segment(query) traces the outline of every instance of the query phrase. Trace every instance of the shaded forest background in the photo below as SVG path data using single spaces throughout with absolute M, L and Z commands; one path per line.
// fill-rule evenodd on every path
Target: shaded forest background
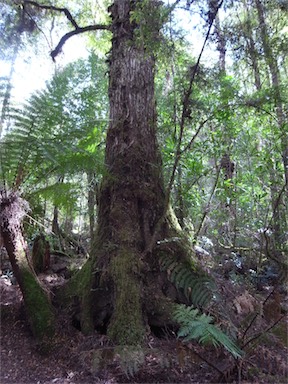
M 140 26 L 138 40 L 145 38 L 147 54 L 156 58 L 155 95 L 157 106 L 157 138 L 162 156 L 164 183 L 180 229 L 185 233 L 198 265 L 219 284 L 215 294 L 223 294 L 223 314 L 230 300 L 234 311 L 233 319 L 219 319 L 218 326 L 235 342 L 206 336 L 202 326 L 200 336 L 188 327 L 200 316 L 206 325 L 211 323 L 209 316 L 217 317 L 221 304 L 203 305 L 199 291 L 190 311 L 182 308 L 175 316 L 181 327 L 180 336 L 207 341 L 223 346 L 237 360 L 248 345 L 272 329 L 277 331 L 284 348 L 287 343 L 287 316 L 288 194 L 288 96 L 287 92 L 288 6 L 287 1 L 172 1 L 161 4 L 157 16 L 161 21 L 159 38 L 155 39 L 149 24 L 142 23 L 144 12 L 149 12 L 149 1 L 144 1 L 142 9 L 131 14 L 131 20 Z M 68 6 L 59 0 L 52 3 L 58 9 L 40 8 L 31 2 L 4 1 L 0 3 L 2 18 L 0 23 L 1 43 L 1 59 L 9 69 L 8 74 L 0 78 L 1 113 L 0 132 L 0 186 L 2 199 L 11 192 L 19 194 L 30 205 L 23 222 L 23 233 L 30 247 L 31 261 L 37 274 L 53 273 L 67 280 L 73 277 L 94 249 L 101 181 L 107 174 L 105 163 L 105 146 L 107 127 L 109 123 L 108 70 L 111 33 L 100 28 L 82 36 L 81 44 L 87 46 L 87 52 L 83 57 L 64 66 L 60 65 L 65 46 L 59 56 L 55 49 L 63 30 L 69 30 L 67 14 L 59 9 Z M 46 79 L 46 85 L 19 102 L 14 76 L 28 51 L 32 64 L 46 54 L 47 70 L 50 64 L 47 54 L 52 51 L 54 75 Z M 111 2 L 103 1 L 70 2 L 69 9 L 80 25 L 107 25 L 110 17 L 106 11 Z M 180 285 L 189 297 L 191 287 L 173 259 L 161 261 L 169 280 Z M 16 283 L 3 247 L 2 278 Z M 262 317 L 265 310 L 267 323 L 259 323 L 251 335 L 257 317 Z M 195 37 L 201 39 L 200 54 L 194 55 Z M 127 364 L 133 375 L 137 369 Z M 181 19 L 187 21 L 187 27 L 181 26 Z M 167 237 L 166 243 L 178 241 Z M 164 331 L 154 328 L 157 335 Z M 37 243 L 41 248 L 39 256 Z

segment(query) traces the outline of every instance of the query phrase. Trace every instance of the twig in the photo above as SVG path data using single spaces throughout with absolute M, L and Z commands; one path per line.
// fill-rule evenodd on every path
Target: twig
M 253 337 L 244 344 L 242 348 L 243 349 L 249 344 L 253 341 L 255 340 L 264 334 L 268 332 L 278 324 L 286 315 L 287 314 L 284 314 L 269 327 L 265 330 L 264 331 L 264 332 L 259 333 L 255 336 Z
M 200 354 L 194 349 L 193 352 L 193 354 L 197 355 L 198 357 L 206 363 L 213 368 L 219 373 L 222 375 L 224 375 L 224 372 L 215 365 L 210 361 L 208 360 Z
M 259 313 L 256 313 L 252 319 L 250 323 L 247 327 L 242 337 L 242 341 L 244 341 L 244 339 L 248 331 L 249 330 L 256 319 L 258 317 Z M 263 300 L 262 306 L 264 306 L 274 292 L 276 288 L 275 286 L 274 288 L 268 295 L 264 301 Z M 242 347 L 244 348 L 244 347 L 246 344 Z
M 217 167 L 217 172 L 214 184 L 211 191 L 210 196 L 206 205 L 206 207 L 204 211 L 198 228 L 194 236 L 194 241 L 196 241 L 202 228 L 208 213 L 209 213 L 211 202 L 214 196 L 219 179 L 221 168 L 219 167 Z
M 202 123 L 201 122 L 195 133 L 190 141 L 186 146 L 181 152 L 181 155 L 187 151 L 187 150 L 191 149 L 192 145 L 200 132 L 203 127 L 209 120 L 209 118 L 205 119 Z

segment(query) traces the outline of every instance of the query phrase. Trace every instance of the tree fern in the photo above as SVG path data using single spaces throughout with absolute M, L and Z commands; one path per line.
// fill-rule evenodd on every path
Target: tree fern
M 102 170 L 98 166 L 103 163 L 103 142 L 105 129 L 107 122 L 108 100 L 104 98 L 105 92 L 97 92 L 108 86 L 105 77 L 105 63 L 92 54 L 88 61 L 81 60 L 68 66 L 54 76 L 45 89 L 35 92 L 28 101 L 21 108 L 11 110 L 10 117 L 12 124 L 12 129 L 0 142 L 0 179 L 4 180 L 10 187 L 19 173 L 19 163 L 25 170 L 25 179 L 28 190 L 30 185 L 43 180 L 47 181 L 47 175 L 62 176 L 70 177 L 75 174 L 92 168 L 99 174 Z M 91 62 L 95 68 L 91 71 Z
M 177 287 L 177 289 L 183 292 L 189 303 L 199 307 L 203 307 L 207 306 L 212 299 L 216 290 L 216 286 L 213 278 L 208 275 L 204 274 L 200 275 L 195 272 L 192 266 L 188 263 L 180 262 L 174 258 L 164 255 L 160 260 L 160 265 L 162 270 L 167 272 L 168 279 Z
M 0 184 L 8 188 L 20 189 L 22 194 L 29 203 L 32 210 L 32 216 L 38 212 L 45 212 L 41 205 L 45 206 L 46 212 L 51 215 L 51 204 L 69 213 L 71 218 L 77 207 L 83 216 L 87 211 L 87 201 L 83 192 L 89 188 L 86 175 L 92 172 L 96 175 L 95 183 L 100 179 L 104 168 L 104 151 L 105 133 L 108 116 L 108 107 L 106 66 L 105 62 L 92 53 L 88 60 L 80 60 L 69 65 L 55 75 L 47 84 L 45 88 L 34 93 L 27 102 L 18 108 L 9 109 L 9 120 L 11 129 L 5 136 L 0 139 Z
M 180 326 L 178 337 L 183 337 L 185 341 L 189 341 L 194 339 L 198 341 L 203 344 L 211 344 L 216 347 L 222 346 L 236 358 L 242 357 L 243 353 L 234 340 L 230 338 L 220 329 L 215 325 L 211 323 L 215 320 L 212 317 L 203 313 L 200 313 L 199 309 L 191 307 L 187 307 L 184 305 L 179 305 L 177 309 L 174 314 L 174 319 Z

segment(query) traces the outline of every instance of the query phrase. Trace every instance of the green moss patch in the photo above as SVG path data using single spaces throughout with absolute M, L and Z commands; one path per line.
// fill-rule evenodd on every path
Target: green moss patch
M 42 339 L 46 337 L 51 337 L 54 335 L 55 327 L 55 319 L 52 307 L 47 294 L 44 290 L 39 284 L 34 274 L 29 270 L 26 269 L 22 270 L 23 286 L 23 295 L 25 303 L 25 308 L 27 312 L 28 318 L 32 331 L 34 335 L 37 339 Z
M 114 258 L 111 262 L 111 271 L 115 286 L 115 295 L 114 312 L 108 328 L 108 335 L 119 345 L 137 345 L 142 343 L 145 335 L 145 327 L 143 322 L 143 318 L 141 300 L 141 292 L 138 261 L 137 256 L 130 250 L 122 249 Z

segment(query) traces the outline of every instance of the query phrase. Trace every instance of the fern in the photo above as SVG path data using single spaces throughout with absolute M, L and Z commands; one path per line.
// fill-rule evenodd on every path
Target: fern
M 202 344 L 211 344 L 215 347 L 222 346 L 236 358 L 240 358 L 243 354 L 242 350 L 238 346 L 235 341 L 230 338 L 220 329 L 212 323 L 214 321 L 213 317 L 200 312 L 199 309 L 191 307 L 187 307 L 184 305 L 179 305 L 174 313 L 174 319 L 180 326 L 178 333 L 178 337 L 184 337 L 184 341 L 189 341 L 194 339 L 198 340 Z
M 107 88 L 107 80 L 104 75 L 106 70 L 105 63 L 92 53 L 88 60 L 80 60 L 66 67 L 60 72 L 55 75 L 43 90 L 35 92 L 28 101 L 20 108 L 11 110 L 9 116 L 11 123 L 11 131 L 0 140 L 0 183 L 4 183 L 9 187 L 21 187 L 24 192 L 34 190 L 50 184 L 55 185 L 55 179 L 62 177 L 69 182 L 74 181 L 75 177 L 91 170 L 99 175 L 103 172 L 104 154 L 102 144 L 104 140 L 105 130 L 107 123 L 108 99 L 97 91 Z M 90 65 L 94 65 L 93 72 Z
M 214 280 L 210 276 L 206 275 L 199 275 L 193 270 L 192 266 L 187 263 L 180 262 L 174 258 L 164 255 L 160 260 L 160 264 L 161 270 L 167 272 L 168 279 L 176 286 L 179 291 L 183 292 L 189 303 L 191 303 L 198 307 L 205 307 L 209 304 L 213 297 L 216 290 L 216 286 Z

